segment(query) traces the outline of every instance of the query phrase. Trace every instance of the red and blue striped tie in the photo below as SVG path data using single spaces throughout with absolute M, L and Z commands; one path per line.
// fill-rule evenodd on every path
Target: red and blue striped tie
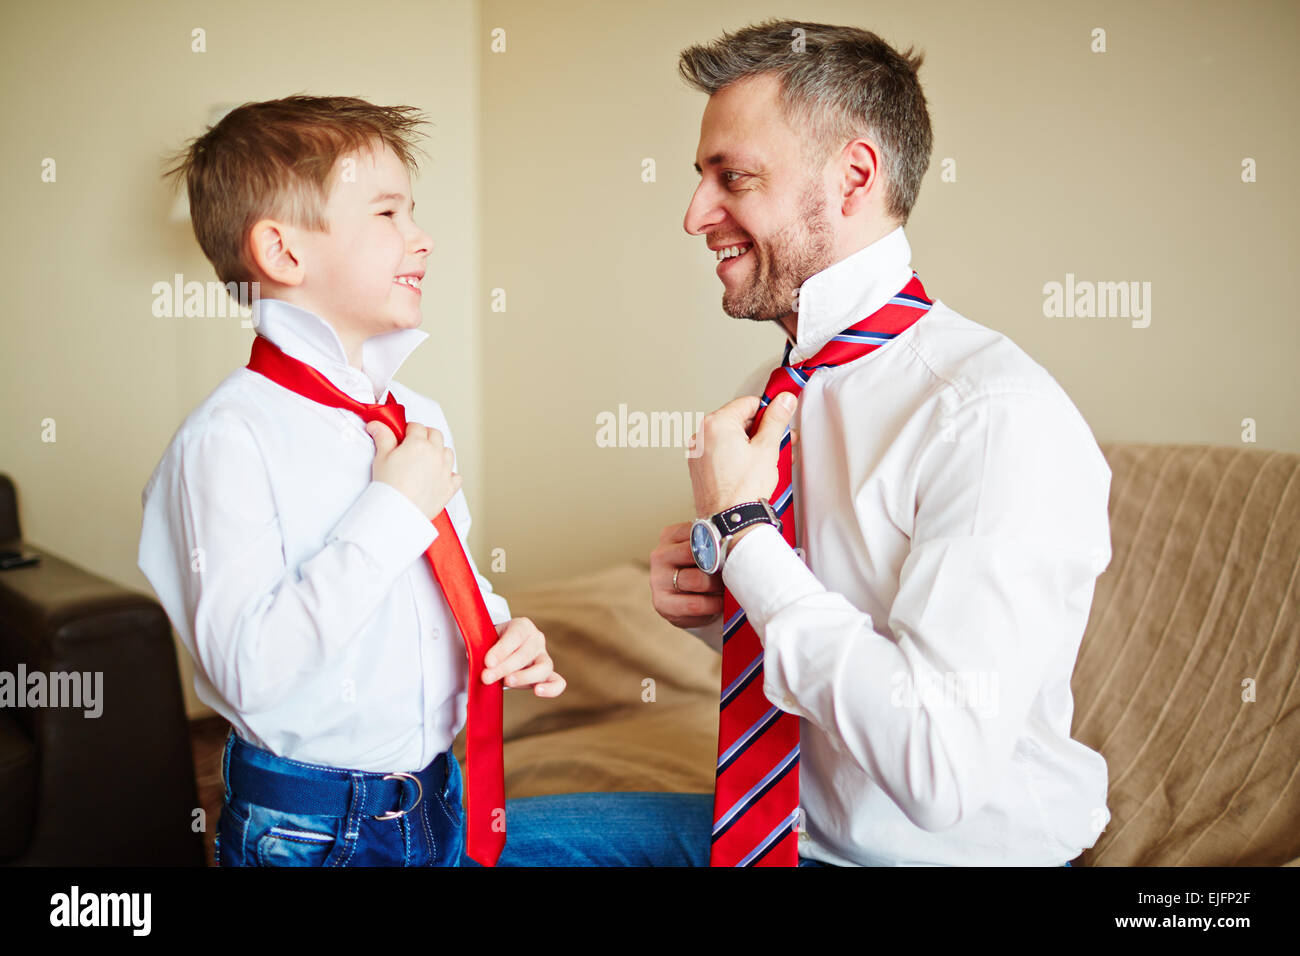
M 710 866 L 797 866 L 799 718 L 770 704 L 764 693 L 763 645 L 730 591 L 724 589 L 723 648 L 718 750 Z M 788 364 L 792 345 L 787 344 L 782 365 L 773 371 L 764 392 L 749 435 L 756 433 L 769 402 L 784 391 L 799 395 L 814 371 L 852 361 L 886 344 L 925 314 L 932 305 L 914 271 L 907 285 L 879 310 L 833 337 L 815 356 L 795 365 Z M 777 485 L 769 498 L 782 524 L 782 534 L 791 548 L 796 547 L 791 461 L 791 439 L 788 427 L 780 444 Z

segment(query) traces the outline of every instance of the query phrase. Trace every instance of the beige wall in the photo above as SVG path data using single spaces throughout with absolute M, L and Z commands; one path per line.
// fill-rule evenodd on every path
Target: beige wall
M 1100 439 L 1240 443 L 1242 418 L 1254 418 L 1260 446 L 1300 452 L 1299 323 L 1288 286 L 1298 257 L 1296 180 L 1299 5 L 1292 3 L 917 3 L 912 0 L 779 4 L 670 2 L 621 6 L 619 15 L 594 15 L 591 5 L 488 1 L 483 8 L 483 29 L 505 28 L 507 52 L 485 54 L 482 64 L 484 285 L 507 289 L 507 313 L 482 310 L 489 540 L 507 552 L 504 588 L 651 552 L 662 525 L 691 517 L 689 483 L 680 448 L 597 448 L 594 421 L 601 410 L 714 410 L 758 363 L 777 364 L 785 340 L 778 329 L 730 319 L 720 310 L 720 286 L 702 239 L 685 235 L 681 219 L 698 178 L 692 167 L 705 98 L 675 76 L 679 49 L 770 16 L 859 25 L 904 48 L 916 44 L 927 53 L 921 72 L 936 132 L 933 159 L 907 230 L 917 270 L 929 292 L 968 317 L 1008 335 L 1062 382 Z M 1043 286 L 1069 274 L 1081 280 L 1151 282 L 1151 322 L 1144 329 L 1123 318 L 1045 318 Z M 1257 160 L 1258 182 L 1241 182 L 1242 158 Z M 1105 28 L 1107 53 L 1089 51 L 1094 27 Z M 641 182 L 641 161 L 656 160 L 657 181 Z M 939 179 L 944 158 L 956 160 L 956 182 Z
M 212 278 L 187 226 L 167 221 L 171 200 L 156 176 L 161 154 L 200 130 L 211 105 L 304 92 L 351 94 L 424 108 L 437 123 L 415 197 L 435 244 L 424 300 L 429 341 L 402 368 L 401 380 L 443 402 L 455 431 L 475 521 L 472 546 L 485 573 L 503 548 L 505 568 L 490 575 L 504 593 L 544 579 L 649 554 L 662 524 L 690 517 L 689 485 L 681 448 L 597 448 L 596 415 L 608 411 L 708 412 L 733 396 L 738 381 L 780 356 L 780 332 L 723 315 L 713 260 L 680 223 L 696 179 L 692 166 L 703 100 L 675 76 L 681 47 L 793 8 L 754 3 L 400 2 L 229 2 L 213 8 L 138 2 L 6 5 L 0 16 L 4 280 L 9 299 L 0 364 L 0 467 L 16 479 L 27 538 L 127 586 L 148 589 L 135 564 L 142 486 L 180 419 L 247 356 L 252 334 L 235 320 L 153 318 L 151 284 L 173 276 Z M 1294 3 L 931 3 L 899 2 L 794 4 L 804 19 L 859 24 L 928 54 L 922 73 L 935 127 L 935 154 L 907 231 L 926 290 L 974 320 L 1007 333 L 1064 384 L 1100 438 L 1240 443 L 1242 418 L 1254 418 L 1260 446 L 1300 452 L 1299 331 L 1285 291 L 1298 252 L 1295 184 L 1298 8 Z M 1045 319 L 1043 284 L 1077 279 L 1151 282 L 1151 325 L 1137 329 L 1126 319 Z M 191 28 L 206 28 L 208 53 L 189 53 Z M 40 183 L 40 161 L 57 159 L 58 183 Z M 1089 52 L 1092 28 L 1106 29 L 1108 53 Z M 1242 158 L 1258 161 L 1258 183 L 1241 183 Z M 41 442 L 42 419 L 56 419 L 57 442 Z M 505 29 L 506 52 L 490 52 L 492 29 Z M 956 161 L 956 182 L 939 181 L 944 158 Z M 645 158 L 656 160 L 656 181 L 641 182 Z M 505 290 L 506 312 L 493 311 L 492 289 Z

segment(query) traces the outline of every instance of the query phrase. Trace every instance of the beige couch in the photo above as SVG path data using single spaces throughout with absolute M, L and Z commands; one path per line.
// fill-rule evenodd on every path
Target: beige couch
M 1220 446 L 1102 444 L 1113 473 L 1110 502 L 1113 560 L 1100 579 L 1074 675 L 1074 735 L 1107 757 L 1112 822 L 1076 865 L 1300 865 L 1300 480 L 1300 456 Z M 543 701 L 524 691 L 507 692 L 506 735 L 507 796 L 607 790 L 712 791 L 720 658 L 697 640 L 662 621 L 651 607 L 646 565 L 631 564 L 507 595 L 514 615 L 531 617 L 541 628 L 570 687 L 559 701 Z

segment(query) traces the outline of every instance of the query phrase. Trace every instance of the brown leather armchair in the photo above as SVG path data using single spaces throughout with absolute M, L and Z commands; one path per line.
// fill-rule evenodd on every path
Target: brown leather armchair
M 125 589 L 21 540 L 14 484 L 0 473 L 0 548 L 33 550 L 42 556 L 39 565 L 0 571 L 0 670 L 16 680 L 21 665 L 26 673 L 102 673 L 100 715 L 91 718 L 83 707 L 55 706 L 36 707 L 0 706 L 0 865 L 205 865 L 202 832 L 195 830 L 195 811 L 199 805 L 175 647 L 168 618 L 154 598 Z

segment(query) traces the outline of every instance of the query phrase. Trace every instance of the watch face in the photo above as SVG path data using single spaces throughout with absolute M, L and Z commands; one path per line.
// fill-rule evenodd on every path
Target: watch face
M 697 522 L 691 528 L 691 548 L 697 566 L 707 573 L 713 573 L 718 563 L 718 550 L 714 538 L 709 532 L 708 526 L 703 522 Z

